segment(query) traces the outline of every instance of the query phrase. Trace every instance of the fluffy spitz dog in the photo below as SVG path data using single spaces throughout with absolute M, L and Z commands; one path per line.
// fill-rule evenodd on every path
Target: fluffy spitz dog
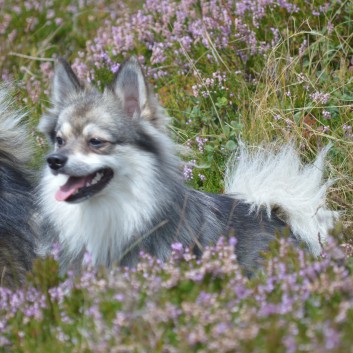
M 295 149 L 290 146 L 283 147 L 280 151 L 260 149 L 254 155 L 243 149 L 235 163 L 231 162 L 226 175 L 226 194 L 222 195 L 199 192 L 184 185 L 177 150 L 167 131 L 168 118 L 149 87 L 137 59 L 132 57 L 121 65 L 112 84 L 101 93 L 96 89 L 79 81 L 69 64 L 61 58 L 57 65 L 52 86 L 51 107 L 41 120 L 39 128 L 49 139 L 53 146 L 53 152 L 48 155 L 40 187 L 42 213 L 46 222 L 44 234 L 49 245 L 57 240 L 62 247 L 61 264 L 64 271 L 68 266 L 79 267 L 85 251 L 89 252 L 95 265 L 111 266 L 115 262 L 125 266 L 134 266 L 138 261 L 139 253 L 143 251 L 164 260 L 170 256 L 172 244 L 178 242 L 200 254 L 205 246 L 215 243 L 220 236 L 236 236 L 236 254 L 239 262 L 250 275 L 261 263 L 260 253 L 268 248 L 269 243 L 276 238 L 276 234 L 286 233 L 293 242 L 303 242 L 313 254 L 318 254 L 336 217 L 335 213 L 326 208 L 325 201 L 328 184 L 322 182 L 323 164 L 326 150 L 322 151 L 314 163 L 303 166 Z
M 0 204 L 0 286 L 14 287 L 22 283 L 25 278 L 26 272 L 30 270 L 34 256 L 36 227 L 34 221 L 35 210 L 33 197 L 34 190 L 31 184 L 31 176 L 27 169 L 28 164 L 32 156 L 27 131 L 25 127 L 19 123 L 24 114 L 13 109 L 8 87 L 2 85 L 0 88 L 0 193 L 1 197 Z

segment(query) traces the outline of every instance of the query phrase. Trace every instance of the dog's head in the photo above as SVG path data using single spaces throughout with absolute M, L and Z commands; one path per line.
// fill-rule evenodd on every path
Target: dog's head
M 167 118 L 147 84 L 140 65 L 135 57 L 131 57 L 121 65 L 112 84 L 101 93 L 93 87 L 81 83 L 68 63 L 60 58 L 56 67 L 52 86 L 51 107 L 47 114 L 43 116 L 38 127 L 48 138 L 55 150 L 47 156 L 47 165 L 53 175 L 64 175 L 68 178 L 58 189 L 55 196 L 58 201 L 75 202 L 81 202 L 99 193 L 108 186 L 113 178 L 129 177 L 133 172 L 135 178 L 140 173 L 142 177 L 144 167 L 163 157 L 163 147 L 160 142 L 166 139 L 165 131 Z

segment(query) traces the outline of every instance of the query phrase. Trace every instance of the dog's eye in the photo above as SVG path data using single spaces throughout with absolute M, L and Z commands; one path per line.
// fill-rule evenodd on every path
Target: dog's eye
M 101 140 L 97 138 L 92 138 L 89 140 L 89 144 L 93 147 L 98 148 L 96 147 L 100 147 L 104 145 L 104 141 Z
M 62 138 L 59 136 L 56 137 L 56 142 L 58 146 L 63 146 L 64 145 L 64 141 L 63 138 Z

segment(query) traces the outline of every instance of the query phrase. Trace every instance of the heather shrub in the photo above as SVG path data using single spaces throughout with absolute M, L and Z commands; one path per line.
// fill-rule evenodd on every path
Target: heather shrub
M 4 349 L 11 348 L 11 352 L 45 352 L 55 347 L 55 351 L 110 352 L 254 352 L 345 352 L 350 350 L 353 320 L 351 264 L 337 248 L 336 244 L 330 244 L 320 259 L 312 259 L 301 250 L 290 248 L 284 238 L 279 240 L 273 250 L 277 255 L 266 260 L 264 269 L 251 279 L 243 275 L 234 255 L 234 238 L 227 242 L 222 239 L 215 246 L 206 249 L 201 259 L 197 259 L 179 244 L 174 244 L 173 256 L 166 264 L 141 253 L 141 262 L 135 270 L 115 268 L 108 273 L 102 270 L 95 270 L 88 264 L 81 276 L 75 277 L 69 274 L 58 282 L 52 281 L 49 286 L 41 271 L 43 267 L 55 269 L 55 261 L 50 259 L 36 267 L 32 277 L 37 278 L 36 282 L 29 281 L 28 287 L 12 292 L 4 288 L 0 288 L 1 338 Z

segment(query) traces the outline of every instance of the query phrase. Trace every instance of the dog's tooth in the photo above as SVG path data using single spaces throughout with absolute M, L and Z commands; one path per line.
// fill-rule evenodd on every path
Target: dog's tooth
M 101 179 L 103 175 L 102 173 L 97 173 L 96 175 L 92 180 L 92 184 L 94 184 L 98 183 Z
M 96 184 L 98 181 L 97 174 L 92 180 L 92 184 Z

